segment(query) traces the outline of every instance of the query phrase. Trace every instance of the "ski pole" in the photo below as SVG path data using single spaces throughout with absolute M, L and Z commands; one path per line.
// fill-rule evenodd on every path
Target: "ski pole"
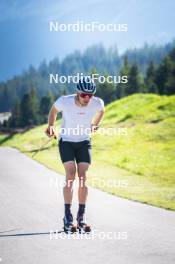
M 36 150 L 32 156 L 32 158 L 40 151 L 53 139 L 53 135 L 50 139 L 49 137 L 49 141 L 48 139 L 44 144 L 42 144 L 40 148 Z M 54 138 L 56 139 L 55 135 Z

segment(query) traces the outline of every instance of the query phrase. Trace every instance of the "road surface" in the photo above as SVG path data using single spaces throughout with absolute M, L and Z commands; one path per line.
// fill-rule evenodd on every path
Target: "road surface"
M 103 263 L 114 264 L 175 264 L 175 213 L 170 211 L 116 197 L 98 190 L 90 188 L 89 193 L 89 199 L 87 210 L 88 222 L 92 224 L 93 232 L 89 235 L 65 235 L 62 231 L 62 221 L 64 209 L 63 205 L 62 188 L 64 176 L 58 174 L 33 160 L 15 149 L 9 148 L 0 148 L 0 263 L 17 264 L 57 264 L 78 263 L 99 264 Z M 76 213 L 77 207 L 77 199 L 74 198 L 73 212 Z

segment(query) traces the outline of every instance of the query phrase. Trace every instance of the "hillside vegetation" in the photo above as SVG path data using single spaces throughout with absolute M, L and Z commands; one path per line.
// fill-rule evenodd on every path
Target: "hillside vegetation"
M 119 196 L 170 209 L 175 210 L 175 162 L 174 164 L 175 156 L 175 96 L 162 96 L 151 94 L 136 94 L 114 102 L 106 106 L 106 111 L 102 126 L 103 129 L 112 128 L 117 131 L 116 135 L 111 136 L 97 133 L 92 135 L 92 141 L 93 149 L 92 153 L 93 159 L 92 165 L 88 173 L 89 184 L 108 192 Z M 47 125 L 41 125 L 24 133 L 9 136 L 5 135 L 0 135 L 0 145 L 16 147 L 30 156 L 47 140 L 44 131 Z M 58 172 L 65 173 L 58 154 L 57 142 L 53 140 L 52 142 L 45 146 L 44 150 L 40 152 L 33 158 Z M 123 128 L 125 133 L 121 133 Z M 112 182 L 116 184 L 108 184 Z

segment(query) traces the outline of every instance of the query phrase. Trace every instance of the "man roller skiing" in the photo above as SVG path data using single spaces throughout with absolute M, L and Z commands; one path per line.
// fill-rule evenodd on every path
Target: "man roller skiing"
M 59 143 L 58 142 L 60 156 L 65 169 L 66 177 L 66 181 L 63 190 L 65 209 L 65 214 L 63 219 L 65 232 L 75 232 L 77 229 L 86 232 L 90 232 L 90 226 L 86 223 L 85 214 L 85 209 L 88 193 L 88 188 L 86 185 L 86 174 L 91 162 L 91 140 L 90 136 L 91 132 L 97 130 L 104 113 L 104 101 L 98 97 L 95 97 L 96 87 L 94 83 L 87 77 L 82 77 L 77 85 L 76 94 L 62 96 L 57 99 L 51 108 L 48 119 L 48 127 L 46 131 L 47 135 L 51 137 L 56 135 L 54 125 L 58 112 L 62 112 L 62 122 Z M 76 219 L 78 224 L 74 226 L 73 220 L 73 216 L 71 212 L 71 207 L 73 195 L 73 183 L 75 179 L 76 171 L 79 178 L 78 196 L 79 206 Z

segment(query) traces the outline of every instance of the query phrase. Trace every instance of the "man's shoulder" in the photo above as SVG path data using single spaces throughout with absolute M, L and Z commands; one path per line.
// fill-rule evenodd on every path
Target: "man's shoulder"
M 74 96 L 73 94 L 69 95 L 63 95 L 61 96 L 55 101 L 54 106 L 61 111 L 63 111 L 63 108 L 64 110 L 67 105 L 70 105 L 68 106 L 72 105 Z
M 103 100 L 104 99 L 99 98 L 101 97 L 93 96 L 93 102 L 96 104 L 100 104 L 104 103 Z
M 69 95 L 63 95 L 58 98 L 59 99 L 66 102 L 67 101 L 73 100 L 75 95 L 73 94 Z
M 103 99 L 102 99 L 99 97 L 94 96 L 93 98 L 92 105 L 97 111 L 101 111 L 104 110 L 104 103 Z

